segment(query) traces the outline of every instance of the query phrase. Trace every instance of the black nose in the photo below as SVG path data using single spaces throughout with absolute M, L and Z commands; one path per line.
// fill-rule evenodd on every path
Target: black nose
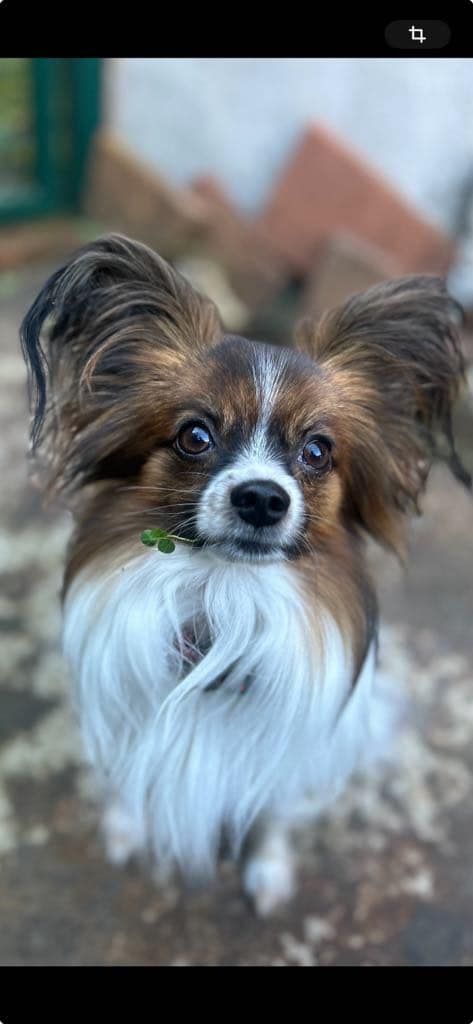
M 256 528 L 275 525 L 283 518 L 290 504 L 290 497 L 283 488 L 273 481 L 265 480 L 256 480 L 240 484 L 231 491 L 230 499 L 232 504 L 236 509 L 241 519 Z

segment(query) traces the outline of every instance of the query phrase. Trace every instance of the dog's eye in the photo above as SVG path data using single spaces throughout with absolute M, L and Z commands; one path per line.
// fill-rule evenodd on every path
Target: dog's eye
M 176 446 L 179 451 L 186 455 L 199 455 L 204 453 L 213 448 L 214 444 L 213 439 L 209 431 L 205 425 L 196 421 L 195 423 L 190 423 L 181 428 L 176 439 Z
M 326 439 L 318 438 L 312 438 L 303 447 L 300 457 L 300 461 L 305 465 L 320 472 L 329 470 L 332 466 L 331 447 L 330 443 Z

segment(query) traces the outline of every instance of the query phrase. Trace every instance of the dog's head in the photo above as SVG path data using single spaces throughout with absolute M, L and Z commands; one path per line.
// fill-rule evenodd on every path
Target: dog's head
M 450 414 L 464 373 L 457 333 L 458 313 L 441 280 L 431 277 L 407 277 L 368 290 L 315 323 L 307 320 L 297 332 L 296 347 L 284 349 L 225 334 L 215 306 L 149 248 L 119 236 L 108 236 L 86 247 L 49 280 L 22 323 L 22 339 L 34 400 L 33 443 L 47 457 L 51 486 L 67 495 L 94 488 L 105 497 L 101 512 L 116 534 L 159 526 L 231 559 L 260 560 L 297 557 L 300 553 L 327 549 L 339 532 L 365 532 L 400 551 L 405 517 L 416 508 L 434 455 L 446 456 L 455 475 L 465 483 L 471 483 L 454 449 Z M 89 528 L 101 531 L 97 518 Z

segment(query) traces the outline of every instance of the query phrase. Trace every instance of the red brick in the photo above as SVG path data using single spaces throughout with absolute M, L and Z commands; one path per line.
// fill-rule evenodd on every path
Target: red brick
M 454 253 L 454 243 L 442 231 L 430 224 L 409 205 L 398 192 L 361 158 L 323 127 L 313 124 L 306 131 L 277 183 L 258 224 L 267 234 L 273 246 L 292 263 L 295 271 L 302 273 L 310 270 L 324 243 L 337 233 L 347 232 L 377 247 L 397 262 L 402 273 L 419 272 L 445 273 L 451 264 Z

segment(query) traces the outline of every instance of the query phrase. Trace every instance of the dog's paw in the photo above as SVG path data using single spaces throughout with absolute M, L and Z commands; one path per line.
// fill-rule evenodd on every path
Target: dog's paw
M 294 858 L 291 849 L 283 839 L 274 838 L 249 857 L 244 867 L 242 879 L 245 892 L 250 897 L 257 915 L 261 917 L 267 917 L 279 909 L 294 896 L 296 889 Z
M 136 854 L 142 849 L 142 837 L 132 819 L 119 803 L 113 802 L 105 809 L 102 819 L 102 828 L 107 858 L 110 863 L 116 866 L 123 866 Z

